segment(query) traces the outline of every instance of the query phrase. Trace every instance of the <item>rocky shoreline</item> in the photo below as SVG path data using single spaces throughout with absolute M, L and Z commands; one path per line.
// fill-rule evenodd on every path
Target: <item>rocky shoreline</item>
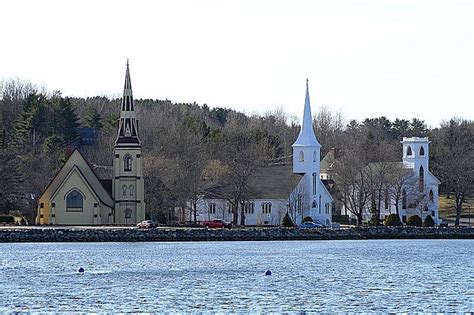
M 0 229 L 0 243 L 15 242 L 151 242 L 202 241 L 260 241 L 283 240 L 356 240 L 379 239 L 474 239 L 474 228 L 465 227 L 435 228 L 395 227 L 365 227 L 342 229 L 305 229 L 269 228 L 225 229 L 216 229 L 192 228 L 184 229 L 162 228 L 146 230 L 142 229 L 126 228 L 79 228 L 65 227 L 63 228 L 14 228 Z

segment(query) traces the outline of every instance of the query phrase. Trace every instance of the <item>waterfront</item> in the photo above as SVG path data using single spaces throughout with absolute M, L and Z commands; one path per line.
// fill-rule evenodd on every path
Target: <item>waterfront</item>
M 172 311 L 207 312 L 270 312 L 296 312 L 305 311 L 328 312 L 338 311 L 347 312 L 448 312 L 474 311 L 473 240 L 369 240 L 365 241 L 286 241 L 264 242 L 188 242 L 164 243 L 0 243 L 0 312 L 23 311 L 50 312 L 105 312 L 109 311 L 130 312 Z M 274 273 L 270 276 L 263 276 L 267 268 Z M 84 267 L 85 273 L 77 273 L 78 267 Z

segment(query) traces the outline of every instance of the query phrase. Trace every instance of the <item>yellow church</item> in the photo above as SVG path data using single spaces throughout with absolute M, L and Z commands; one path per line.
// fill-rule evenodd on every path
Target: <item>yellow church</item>
M 135 224 L 145 219 L 144 185 L 141 149 L 141 143 L 138 132 L 138 124 L 133 99 L 129 67 L 127 61 L 124 90 L 122 99 L 118 133 L 114 146 L 113 179 L 100 179 L 91 166 L 78 149 L 74 151 L 46 188 L 38 201 L 36 223 L 42 225 L 78 225 Z

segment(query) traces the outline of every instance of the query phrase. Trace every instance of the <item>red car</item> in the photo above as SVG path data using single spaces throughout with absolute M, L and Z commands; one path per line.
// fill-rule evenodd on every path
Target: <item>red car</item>
M 216 219 L 208 221 L 203 221 L 202 224 L 204 227 L 209 228 L 229 228 L 229 230 L 232 226 L 232 224 L 231 222 L 227 222 L 223 220 L 219 219 Z

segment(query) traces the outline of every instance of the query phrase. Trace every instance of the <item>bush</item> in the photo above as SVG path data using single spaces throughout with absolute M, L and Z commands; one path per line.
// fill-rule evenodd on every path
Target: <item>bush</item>
M 332 221 L 337 223 L 344 224 L 350 224 L 350 220 L 348 215 L 332 215 Z
M 386 219 L 385 217 L 384 224 L 386 226 L 401 226 L 403 225 L 401 221 L 400 220 L 399 216 L 396 214 L 390 214 Z
M 294 224 L 290 216 L 289 217 L 289 213 L 287 212 L 282 221 L 282 226 L 285 227 L 294 227 Z
M 369 222 L 368 223 L 369 226 L 379 226 L 380 222 L 378 218 L 376 216 L 372 216 Z
M 302 223 L 307 222 L 314 222 L 312 218 L 313 217 L 307 216 L 303 218 Z
M 425 219 L 424 224 L 423 222 L 423 227 L 434 227 L 435 223 L 432 217 L 430 216 L 432 215 L 428 215 Z
M 14 216 L 8 215 L 0 215 L 0 223 L 6 223 L 10 224 L 11 223 L 12 225 L 15 221 L 15 220 Z
M 422 225 L 422 219 L 417 215 L 413 215 L 408 218 L 407 223 L 408 226 L 414 226 L 421 227 Z

